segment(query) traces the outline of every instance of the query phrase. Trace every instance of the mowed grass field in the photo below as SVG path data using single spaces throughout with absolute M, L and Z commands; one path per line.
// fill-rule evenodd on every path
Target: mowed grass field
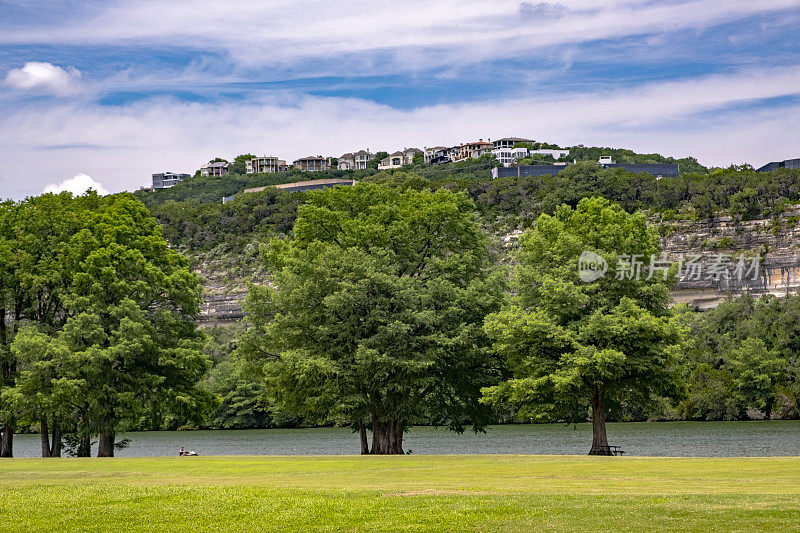
M 5 531 L 341 531 L 368 530 L 397 531 L 577 531 L 663 530 L 700 531 L 800 531 L 800 458 L 729 458 L 711 459 L 488 455 L 484 456 L 401 456 L 397 457 L 301 456 L 77 459 L 13 459 L 0 461 L 0 523 Z

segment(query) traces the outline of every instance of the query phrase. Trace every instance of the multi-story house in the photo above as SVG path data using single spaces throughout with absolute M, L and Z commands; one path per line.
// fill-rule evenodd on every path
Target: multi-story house
M 191 175 L 183 173 L 164 172 L 162 173 L 156 173 L 152 174 L 152 189 L 160 189 L 169 188 L 189 177 Z
M 513 148 L 514 145 L 520 143 L 532 143 L 536 142 L 530 139 L 518 138 L 510 137 L 512 138 L 503 138 L 495 140 L 492 144 L 494 149 L 508 149 Z
M 436 154 L 442 155 L 441 152 L 449 148 L 442 146 L 437 146 L 433 147 L 425 147 L 423 150 L 425 164 L 433 164 L 432 161 L 438 155 Z
M 490 153 L 493 148 L 493 144 L 491 142 L 480 139 L 478 141 L 459 145 L 453 161 L 460 161 L 472 158 L 476 158 L 486 153 Z
M 330 159 L 316 156 L 309 156 L 294 161 L 293 165 L 295 169 L 303 171 L 319 171 L 330 170 L 331 166 Z
M 373 160 L 376 157 L 368 150 L 360 150 L 354 153 L 348 153 L 344 154 L 338 158 L 338 168 L 342 170 L 361 170 L 366 169 L 369 161 Z
M 387 169 L 399 168 L 403 166 L 413 164 L 414 156 L 419 153 L 423 153 L 423 151 L 416 148 L 405 148 L 401 151 L 398 151 L 381 160 L 377 168 L 382 170 Z
M 505 148 L 495 149 L 491 151 L 502 165 L 506 167 L 513 165 L 519 160 L 533 154 L 537 154 L 550 155 L 556 160 L 569 155 L 569 150 L 565 149 L 542 149 L 532 150 L 521 147 L 516 148 Z
M 518 160 L 528 156 L 529 150 L 526 148 L 499 148 L 491 151 L 491 152 L 504 167 L 509 167 L 516 163 Z
M 263 156 L 252 158 L 246 161 L 246 174 L 261 173 L 275 173 L 288 171 L 288 167 L 286 161 L 273 156 Z
M 215 162 L 211 161 L 211 162 L 204 164 L 200 168 L 201 176 L 215 176 L 219 177 L 228 174 L 230 165 L 228 162 Z

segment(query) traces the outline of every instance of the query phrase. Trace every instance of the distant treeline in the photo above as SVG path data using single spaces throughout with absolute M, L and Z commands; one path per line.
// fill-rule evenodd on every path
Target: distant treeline
M 748 218 L 778 216 L 789 203 L 800 201 L 800 170 L 789 169 L 760 173 L 748 167 L 720 169 L 705 173 L 682 173 L 679 177 L 658 179 L 646 173 L 635 174 L 619 168 L 603 169 L 592 163 L 572 164 L 555 176 L 490 179 L 492 160 L 487 158 L 433 167 L 420 165 L 389 171 L 364 171 L 355 174 L 341 171 L 315 173 L 314 177 L 352 176 L 357 179 L 403 189 L 446 189 L 466 192 L 473 200 L 484 224 L 498 232 L 526 227 L 541 213 L 551 213 L 561 204 L 575 206 L 583 197 L 602 196 L 620 204 L 629 212 L 641 210 L 662 214 L 666 218 L 707 218 L 722 212 Z M 171 244 L 196 252 L 203 252 L 222 244 L 229 247 L 251 242 L 253 238 L 289 234 L 299 205 L 305 201 L 304 193 L 287 193 L 269 188 L 261 193 L 238 194 L 233 203 L 221 204 L 221 196 L 257 184 L 279 183 L 310 177 L 291 173 L 287 175 L 260 175 L 252 179 L 236 176 L 217 178 L 196 178 L 167 190 L 138 194 L 163 226 L 165 236 Z M 210 202 L 206 186 L 215 191 Z

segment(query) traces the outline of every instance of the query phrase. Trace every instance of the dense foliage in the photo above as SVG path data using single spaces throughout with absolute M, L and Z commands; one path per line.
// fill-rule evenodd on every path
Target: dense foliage
M 337 421 L 361 432 L 362 453 L 401 454 L 403 432 L 430 412 L 459 432 L 467 422 L 480 429 L 489 412 L 477 404 L 480 388 L 493 382 L 499 371 L 482 330 L 483 316 L 496 309 L 502 296 L 500 280 L 491 273 L 485 238 L 478 225 L 471 201 L 464 195 L 444 191 L 402 192 L 372 184 L 314 192 L 300 209 L 292 241 L 274 240 L 264 255 L 274 276 L 274 286 L 252 286 L 246 305 L 248 329 L 241 351 L 253 359 L 263 360 L 269 398 L 281 408 L 318 423 Z M 372 446 L 368 446 L 366 430 L 372 430 Z
M 669 317 L 668 304 L 670 298 L 666 275 L 640 278 L 633 272 L 626 274 L 621 254 L 650 256 L 658 251 L 658 236 L 641 215 L 631 215 L 604 198 L 587 198 L 580 201 L 575 210 L 563 205 L 553 216 L 541 215 L 534 229 L 521 236 L 514 272 L 514 297 L 504 310 L 486 317 L 486 329 L 512 373 L 512 378 L 484 390 L 485 402 L 515 408 L 522 419 L 572 421 L 585 419 L 587 406 L 591 405 L 594 434 L 590 454 L 610 455 L 605 427 L 605 418 L 626 401 L 645 406 L 654 399 L 677 395 L 680 390 L 678 358 L 683 340 L 682 329 Z M 608 275 L 590 282 L 578 278 L 578 257 L 587 250 L 608 263 Z
M 800 412 L 800 295 L 789 295 L 781 299 L 768 295 L 756 300 L 749 294 L 722 303 L 716 308 L 704 313 L 690 313 L 685 316 L 693 330 L 691 348 L 688 352 L 684 375 L 688 388 L 688 397 L 680 406 L 680 414 L 687 419 L 710 420 L 732 420 L 746 418 L 798 418 Z
M 4 378 L 0 392 L 0 414 L 4 420 L 3 440 L 10 439 L 9 426 L 39 425 L 44 456 L 60 456 L 63 436 L 70 436 L 79 455 L 88 455 L 92 436 L 99 436 L 99 456 L 114 455 L 116 432 L 134 427 L 147 419 L 200 422 L 214 403 L 214 397 L 195 387 L 208 368 L 208 361 L 200 350 L 203 337 L 194 324 L 199 311 L 201 286 L 199 278 L 189 270 L 187 259 L 169 248 L 154 218 L 139 201 L 127 193 L 102 198 L 93 193 L 76 198 L 64 192 L 59 195 L 48 194 L 16 204 L 3 204 L 3 216 L 10 230 L 4 237 L 2 269 L 10 274 L 3 287 L 3 354 Z

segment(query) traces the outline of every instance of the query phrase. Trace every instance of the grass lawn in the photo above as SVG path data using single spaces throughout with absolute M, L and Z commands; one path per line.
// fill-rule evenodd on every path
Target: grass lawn
M 364 530 L 405 531 L 657 530 L 794 531 L 800 529 L 800 458 L 752 458 L 706 459 L 545 456 L 257 457 L 230 456 L 226 457 L 80 459 L 13 459 L 0 461 L 0 523 L 5 531 L 209 531 L 310 530 L 341 531 Z

